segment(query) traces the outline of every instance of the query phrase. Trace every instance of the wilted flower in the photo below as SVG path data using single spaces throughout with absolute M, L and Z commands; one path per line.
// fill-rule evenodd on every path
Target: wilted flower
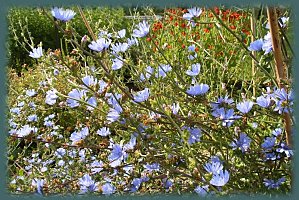
M 59 20 L 63 21 L 65 22 L 70 20 L 74 17 L 76 13 L 73 11 L 69 9 L 64 10 L 63 8 L 58 8 L 56 7 L 51 10 L 52 16 Z
M 173 103 L 172 106 L 172 112 L 175 116 L 177 114 L 180 108 L 179 103 Z

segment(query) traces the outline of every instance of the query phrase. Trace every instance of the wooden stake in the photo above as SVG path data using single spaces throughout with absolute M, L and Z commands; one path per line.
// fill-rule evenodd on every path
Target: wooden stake
M 279 32 L 279 27 L 277 15 L 275 7 L 268 7 L 267 10 L 268 19 L 270 27 L 271 36 L 272 40 L 272 44 L 275 62 L 275 70 L 276 74 L 277 82 L 280 88 L 285 88 L 286 90 L 284 83 L 288 82 L 287 81 L 286 67 L 283 61 L 283 56 L 281 48 L 281 44 Z M 284 113 L 284 118 L 286 134 L 286 141 L 288 146 L 292 146 L 291 129 L 291 121 L 290 114 L 288 113 Z
M 256 23 L 255 8 L 252 8 L 251 25 L 252 34 L 251 38 L 251 42 L 254 42 L 256 34 Z M 256 69 L 255 62 L 252 58 L 252 72 L 253 80 L 252 78 L 253 82 L 252 80 L 253 86 L 253 95 L 255 98 L 256 92 L 256 86 L 255 79 Z M 256 57 L 256 53 L 254 50 L 253 53 L 252 53 L 254 57 Z

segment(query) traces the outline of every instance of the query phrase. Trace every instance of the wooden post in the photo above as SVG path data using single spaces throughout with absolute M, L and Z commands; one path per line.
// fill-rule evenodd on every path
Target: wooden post
M 283 56 L 281 48 L 281 42 L 279 32 L 279 27 L 277 15 L 275 7 L 268 7 L 267 10 L 268 19 L 270 27 L 271 36 L 272 40 L 272 44 L 275 62 L 275 69 L 277 82 L 280 88 L 285 88 L 284 82 L 288 82 L 287 81 L 286 67 L 283 60 Z M 290 114 L 288 113 L 284 113 L 284 118 L 286 134 L 286 141 L 288 146 L 292 146 L 291 129 L 291 123 Z
M 251 42 L 254 42 L 255 41 L 256 31 L 256 19 L 255 8 L 252 8 L 251 25 L 252 34 L 251 38 Z M 253 86 L 253 95 L 255 98 L 256 92 L 256 86 L 255 79 L 256 71 L 255 60 L 252 59 L 252 72 L 253 80 L 252 78 L 253 82 L 252 80 Z M 255 58 L 256 56 L 256 52 L 254 51 L 251 53 L 253 54 Z

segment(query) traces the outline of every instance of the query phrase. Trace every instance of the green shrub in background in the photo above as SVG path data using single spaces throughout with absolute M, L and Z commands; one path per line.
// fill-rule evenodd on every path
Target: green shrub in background
M 35 46 L 42 41 L 44 49 L 48 49 L 65 48 L 66 41 L 61 33 L 56 32 L 53 24 L 43 13 L 42 9 L 30 8 L 16 8 L 9 9 L 8 18 L 8 26 L 9 32 L 7 45 L 8 47 L 8 66 L 16 70 L 20 74 L 23 68 L 27 68 L 27 66 L 32 66 L 34 60 L 28 57 L 28 53 L 31 49 L 30 45 Z M 127 27 L 132 20 L 124 18 L 125 12 L 123 8 L 109 8 L 98 7 L 94 8 L 85 8 L 83 11 L 89 23 L 94 25 L 92 28 L 95 33 L 97 33 L 99 28 L 112 31 L 112 29 L 121 29 Z M 76 7 L 72 7 L 73 10 L 77 11 L 77 14 L 72 21 L 72 26 L 81 37 L 87 34 L 85 26 Z M 67 50 L 72 50 L 70 45 Z M 109 16 L 109 20 L 107 20 L 107 16 Z

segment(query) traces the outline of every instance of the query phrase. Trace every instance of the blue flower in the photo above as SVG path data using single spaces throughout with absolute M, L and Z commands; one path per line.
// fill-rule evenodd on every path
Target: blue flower
M 281 136 L 282 130 L 281 128 L 276 128 L 276 129 L 272 131 L 272 135 L 275 135 L 273 136 L 278 137 L 280 134 Z
M 26 90 L 26 95 L 29 97 L 34 97 L 32 96 L 36 95 L 36 93 L 34 89 L 29 89 L 31 90 Z
M 138 44 L 139 44 L 137 39 L 134 37 L 130 37 L 132 38 L 128 38 L 127 41 L 127 42 L 129 46 L 130 47 L 134 45 L 138 46 Z
M 42 57 L 43 55 L 42 47 L 37 47 L 39 48 L 34 48 L 33 47 L 32 52 L 29 52 L 29 56 L 33 58 L 37 58 L 35 59 Z
M 266 139 L 264 139 L 264 141 L 261 145 L 262 148 L 266 150 L 269 150 L 273 148 L 275 144 L 276 138 L 274 137 L 266 137 Z
M 138 92 L 134 95 L 133 95 L 135 103 L 136 102 L 140 102 L 138 103 L 145 101 L 149 98 L 150 92 L 149 94 L 149 90 L 150 89 L 146 88 L 143 90 Z
M 114 145 L 110 155 L 108 157 L 108 161 L 109 159 L 110 163 L 109 165 L 114 168 L 115 167 L 119 166 L 124 158 L 126 154 L 125 153 L 120 145 L 116 144 L 117 145 Z
M 282 153 L 286 153 L 284 154 L 288 157 L 291 157 L 293 155 L 293 151 L 284 143 L 282 143 L 281 142 L 280 147 L 279 146 L 276 150 L 276 152 Z
M 103 167 L 104 165 L 102 161 L 98 161 L 96 160 L 92 162 L 91 165 L 91 172 L 94 173 L 92 174 L 97 173 L 103 170 Z
M 291 90 L 288 94 L 284 88 L 280 89 L 275 90 L 274 95 L 277 99 L 275 99 L 276 103 L 276 108 L 275 106 L 274 111 L 278 111 L 279 113 L 279 114 L 292 112 L 292 109 L 290 108 L 293 104 L 294 96 L 293 97 L 293 93 Z
M 59 74 L 59 70 L 58 69 L 54 69 L 53 72 L 54 76 L 57 76 Z
M 191 19 L 194 17 L 199 17 L 202 12 L 203 11 L 199 8 L 195 7 L 194 8 L 188 9 L 188 13 L 186 13 L 183 15 L 183 19 L 188 20 L 189 24 L 191 21 L 191 24 L 194 28 L 195 24 L 194 20 Z
M 222 107 L 225 107 L 232 104 L 234 102 L 233 99 L 229 98 L 227 95 L 224 97 L 219 97 L 216 102 L 212 102 L 211 105 L 213 110 L 214 110 L 218 109 Z
M 61 158 L 66 154 L 66 150 L 63 148 L 58 148 L 55 153 L 55 156 L 57 156 L 57 158 Z
M 69 9 L 64 10 L 63 8 L 58 8 L 56 7 L 51 10 L 52 16 L 59 20 L 63 21 L 65 22 L 70 20 L 74 17 L 76 13 L 73 11 Z
M 264 43 L 263 40 L 264 39 L 260 39 L 258 40 L 257 40 L 251 43 L 248 49 L 251 51 L 261 51 Z
M 265 37 L 264 35 L 264 42 L 262 46 L 263 52 L 264 50 L 264 55 L 268 54 L 269 53 L 273 50 L 272 43 L 272 39 L 271 34 L 269 31 L 268 33 Z
M 272 152 L 270 153 L 266 153 L 265 156 L 265 160 L 272 160 L 272 161 L 280 158 L 280 156 L 275 154 L 276 153 Z
M 199 17 L 202 12 L 202 10 L 200 8 L 194 7 L 195 8 L 187 9 L 188 11 L 188 13 L 186 13 L 183 15 L 183 19 L 190 20 L 194 17 Z
M 115 58 L 114 60 L 113 58 L 112 69 L 112 70 L 116 70 L 121 69 L 123 65 L 123 61 L 121 59 Z
M 173 103 L 172 108 L 172 112 L 174 115 L 178 115 L 177 114 L 180 108 L 179 103 Z
M 189 86 L 191 87 L 186 91 L 187 93 L 188 94 L 193 96 L 202 95 L 206 93 L 209 89 L 209 86 L 206 84 L 200 83 L 202 84 L 197 84 L 193 86 Z
M 107 115 L 107 120 L 111 122 L 110 123 L 117 121 L 120 116 L 120 113 L 116 110 L 112 108 L 111 107 Z
M 145 170 L 150 172 L 155 171 L 160 171 L 160 167 L 159 163 L 154 163 L 152 164 L 148 164 L 144 165 Z
M 276 183 L 274 180 L 268 179 L 264 179 L 264 184 L 267 188 L 268 186 L 268 189 L 274 189 L 279 188 L 280 185 L 284 182 L 285 182 L 286 179 L 283 177 L 279 179 L 278 179 Z
M 211 180 L 210 179 L 210 184 L 214 185 L 215 186 L 223 186 L 229 181 L 229 177 L 230 175 L 228 171 L 227 170 L 223 171 L 221 170 L 219 174 L 213 174 L 213 176 Z
M 36 114 L 32 114 L 34 115 L 29 115 L 27 119 L 28 119 L 29 122 L 31 122 L 35 121 L 36 122 L 38 118 Z
M 172 70 L 172 67 L 169 65 L 162 64 L 162 66 L 161 64 L 158 68 L 158 71 L 156 75 L 155 74 L 156 78 L 162 77 L 162 78 L 166 77 L 166 73 Z
M 72 141 L 72 145 L 73 145 L 80 141 L 85 139 L 89 134 L 89 130 L 88 127 L 86 127 L 81 130 L 82 131 L 76 132 L 76 131 L 71 134 L 70 140 Z
M 122 108 L 118 102 L 119 100 L 122 96 L 123 95 L 119 94 L 106 93 L 105 97 L 109 97 L 108 102 L 118 113 L 122 113 L 123 109 Z
M 82 194 L 91 191 L 89 192 L 93 192 L 97 190 L 98 190 L 97 184 L 96 186 L 94 179 L 93 181 L 90 176 L 87 174 L 86 174 L 81 178 L 79 178 L 80 192 L 81 190 L 80 194 Z
M 69 107 L 73 108 L 75 107 L 77 107 L 81 104 L 77 101 L 80 100 L 85 96 L 85 91 L 83 90 L 75 89 L 71 89 L 73 90 L 69 92 L 68 95 L 69 98 L 66 101 Z
M 114 186 L 110 183 L 105 183 L 102 187 L 102 194 L 107 195 L 113 194 L 115 191 L 116 190 Z
M 106 81 L 100 80 L 98 81 L 99 87 L 98 93 L 100 93 L 101 94 L 108 85 L 108 83 L 104 82 Z
M 244 114 L 248 113 L 252 108 L 252 107 L 254 103 L 250 101 L 244 101 L 242 102 L 237 104 L 237 109 Z
M 134 148 L 136 144 L 136 138 L 132 133 L 130 140 L 127 144 L 125 144 L 123 148 L 125 151 L 128 150 L 134 149 Z
M 172 187 L 173 183 L 172 181 L 166 178 L 162 179 L 163 184 L 166 189 L 170 189 L 168 188 Z
M 138 29 L 134 29 L 133 32 L 132 36 L 135 37 L 139 37 L 141 38 L 146 36 L 149 32 L 150 27 L 146 21 L 144 21 L 140 23 L 136 26 L 137 28 Z
M 187 70 L 186 73 L 187 75 L 192 76 L 197 76 L 199 74 L 201 66 L 199 63 L 195 63 L 197 64 L 192 64 L 191 66 L 191 70 Z
M 198 195 L 202 196 L 206 196 L 208 193 L 208 189 L 209 185 L 204 185 L 206 186 L 197 186 L 194 190 Z
M 269 107 L 271 102 L 271 98 L 269 96 L 265 97 L 263 96 L 259 96 L 261 97 L 257 97 L 256 102 L 258 105 L 264 108 L 265 108 Z
M 215 174 L 219 174 L 220 172 L 223 168 L 223 166 L 221 162 L 215 161 L 214 162 L 210 162 L 205 164 L 204 169 L 209 173 Z
M 230 146 L 234 149 L 232 150 L 238 149 L 236 148 L 240 148 L 242 152 L 246 152 L 250 146 L 251 140 L 245 133 L 241 133 L 240 136 L 239 140 L 235 139 L 234 138 L 234 142 L 232 142 Z
M 49 105 L 54 105 L 56 103 L 56 99 L 59 97 L 56 95 L 57 90 L 55 89 L 53 89 L 46 92 L 46 98 L 45 103 Z
M 43 192 L 44 180 L 42 179 L 36 179 L 38 180 L 34 179 L 32 180 L 32 184 L 34 187 L 35 185 L 37 189 L 37 193 L 41 195 L 43 194 Z
M 108 49 L 111 42 L 111 40 L 110 39 L 100 38 L 98 40 L 90 42 L 92 43 L 88 45 L 89 48 L 93 50 L 98 52 L 102 52 L 103 50 Z
M 136 192 L 140 187 L 142 182 L 143 182 L 141 178 L 134 178 L 132 182 L 131 183 L 132 185 L 130 191 L 132 192 Z
M 188 138 L 188 143 L 189 145 L 195 143 L 195 142 L 199 142 L 200 140 L 201 135 L 202 137 L 201 133 L 201 129 L 197 128 L 187 128 L 190 133 L 189 140 Z
M 212 114 L 214 117 L 218 117 L 222 120 L 222 124 L 223 126 L 227 126 L 228 127 L 232 125 L 232 124 L 235 120 L 240 118 L 240 116 L 234 116 L 234 110 L 232 109 L 224 110 L 226 109 L 222 107 L 222 108 L 217 109 L 212 112 Z
M 98 35 L 98 38 L 111 38 L 112 36 L 112 34 L 111 33 L 107 33 L 109 32 L 105 30 L 101 30 Z
M 88 75 L 84 77 L 83 76 L 82 80 L 85 85 L 90 87 L 96 85 L 97 83 L 97 79 L 94 77 L 90 75 Z
M 112 44 L 111 48 L 113 52 L 114 55 L 116 55 L 120 52 L 125 52 L 129 47 L 128 43 L 115 43 L 117 44 Z
M 104 136 L 107 136 L 111 134 L 111 133 L 109 129 L 110 128 L 104 127 L 100 129 L 97 131 L 97 133 L 98 135 L 106 137 Z
M 117 32 L 117 36 L 115 37 L 120 38 L 124 38 L 126 33 L 126 29 L 123 29 Z
M 87 106 L 87 109 L 93 111 L 91 110 L 95 110 L 94 109 L 97 105 L 97 101 L 96 97 L 92 96 L 94 97 L 90 97 L 87 101 L 87 104 L 90 106 Z
M 145 73 L 143 73 L 140 75 L 140 79 L 141 81 L 145 81 L 145 80 L 150 78 L 154 71 L 154 70 L 151 66 L 147 66 L 145 70 Z

